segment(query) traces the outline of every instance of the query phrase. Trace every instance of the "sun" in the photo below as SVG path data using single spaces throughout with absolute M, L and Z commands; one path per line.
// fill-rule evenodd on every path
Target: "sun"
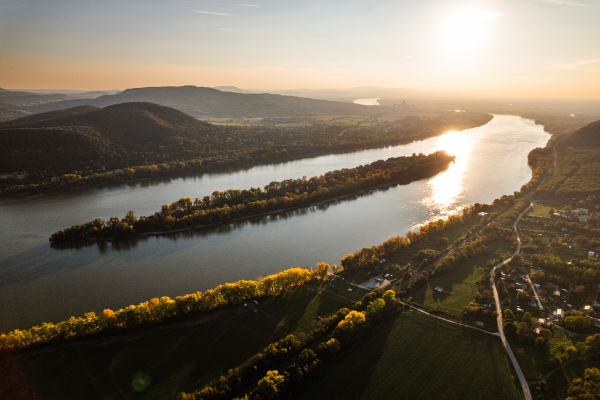
M 445 50 L 452 52 L 459 52 L 459 53 L 472 51 L 485 41 L 487 30 L 488 21 L 501 17 L 503 14 L 492 11 L 482 11 L 467 10 L 455 13 L 444 19 L 441 30 L 442 42 Z

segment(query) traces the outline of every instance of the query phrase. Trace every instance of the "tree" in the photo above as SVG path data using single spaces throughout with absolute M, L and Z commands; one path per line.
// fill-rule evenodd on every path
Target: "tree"
M 529 293 L 525 291 L 519 291 L 517 294 L 517 300 L 518 304 L 522 306 L 526 306 L 529 303 L 530 297 Z
M 317 264 L 316 265 L 316 274 L 320 279 L 324 279 L 327 275 L 327 273 L 330 267 L 330 265 L 326 263 L 322 262 Z
M 262 379 L 258 381 L 257 386 L 257 393 L 261 399 L 271 399 L 275 398 L 282 388 L 285 382 L 286 378 L 285 376 L 281 374 L 276 370 L 269 370 L 266 374 Z
M 564 322 L 565 328 L 571 331 L 576 332 L 584 332 L 588 330 L 592 325 L 591 320 L 583 315 L 573 315 L 565 317 Z
M 365 312 L 361 312 L 353 310 L 346 315 L 344 319 L 339 322 L 333 333 L 333 336 L 343 339 L 347 338 L 350 339 L 356 336 L 361 332 L 366 320 Z
M 131 211 L 128 211 L 123 221 L 124 222 L 125 222 L 129 225 L 133 225 L 137 220 L 136 215 L 135 217 L 134 211 L 130 210 Z
M 526 341 L 529 337 L 529 329 L 526 323 L 524 322 L 520 322 L 517 327 L 516 331 L 520 341 Z

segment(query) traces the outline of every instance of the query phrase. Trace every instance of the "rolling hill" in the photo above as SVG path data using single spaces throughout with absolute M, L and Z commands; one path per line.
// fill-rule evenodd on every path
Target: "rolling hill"
M 127 102 L 150 102 L 174 108 L 198 118 L 262 118 L 295 117 L 329 114 L 343 115 L 347 114 L 360 115 L 371 115 L 375 112 L 382 112 L 373 108 L 347 103 L 271 94 L 258 94 L 226 92 L 207 87 L 184 86 L 180 87 L 152 87 L 128 89 L 118 94 L 101 96 L 95 99 L 74 99 L 36 105 L 30 108 L 34 113 L 53 111 L 84 105 L 102 107 Z
M 571 146 L 578 148 L 592 148 L 596 149 L 600 148 L 600 120 L 591 123 L 573 133 L 568 140 Z
M 124 103 L 100 109 L 86 106 L 60 111 L 30 116 L 0 124 L 0 141 L 4 144 L 0 148 L 0 170 L 26 170 L 32 173 L 43 171 L 53 171 L 53 173 L 67 173 L 74 169 L 91 168 L 118 168 L 126 166 L 130 163 L 154 163 L 173 158 L 186 158 L 187 156 L 211 153 L 214 148 L 222 147 L 221 128 L 196 119 L 176 110 L 150 103 Z

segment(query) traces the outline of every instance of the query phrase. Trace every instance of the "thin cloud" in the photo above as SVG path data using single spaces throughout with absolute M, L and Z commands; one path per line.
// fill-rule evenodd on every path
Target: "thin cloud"
M 234 32 L 247 33 L 248 31 L 241 30 L 229 28 L 220 28 L 218 29 L 219 31 Z
M 230 17 L 233 16 L 232 14 L 220 12 L 216 12 L 201 10 L 194 10 L 193 12 L 195 13 L 207 15 L 224 16 Z
M 582 3 L 569 1 L 567 0 L 529 0 L 532 1 L 537 2 L 541 2 L 553 4 L 563 5 L 581 7 L 597 7 L 599 6 Z
M 551 24 L 549 23 L 533 23 L 529 25 L 533 27 L 547 26 L 551 26 Z
M 600 74 L 600 59 L 594 59 L 590 60 L 586 60 L 565 64 L 560 64 L 553 67 L 554 70 L 571 71 L 575 71 L 583 73 L 592 74 L 597 75 L 595 74 Z
M 193 2 L 200 4 L 222 5 L 227 6 L 233 6 L 252 7 L 260 7 L 260 5 L 258 4 L 237 3 L 225 3 L 215 2 L 199 1 L 187 0 Z

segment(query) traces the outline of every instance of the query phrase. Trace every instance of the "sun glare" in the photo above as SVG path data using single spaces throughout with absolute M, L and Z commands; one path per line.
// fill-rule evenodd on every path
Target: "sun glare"
M 459 194 L 462 192 L 463 181 L 465 172 L 470 161 L 470 154 L 472 150 L 472 141 L 462 132 L 450 131 L 438 138 L 436 145 L 436 150 L 444 150 L 449 154 L 457 156 L 455 162 L 451 164 L 448 170 L 436 176 L 428 182 L 431 187 L 431 194 L 423 200 L 424 204 L 430 208 L 435 208 L 441 215 L 450 215 L 458 212 L 457 203 Z
M 486 33 L 486 29 L 487 21 L 501 17 L 503 14 L 491 11 L 463 11 L 454 14 L 445 19 L 442 28 L 442 40 L 445 49 L 454 52 L 466 52 L 475 48 L 485 41 Z

